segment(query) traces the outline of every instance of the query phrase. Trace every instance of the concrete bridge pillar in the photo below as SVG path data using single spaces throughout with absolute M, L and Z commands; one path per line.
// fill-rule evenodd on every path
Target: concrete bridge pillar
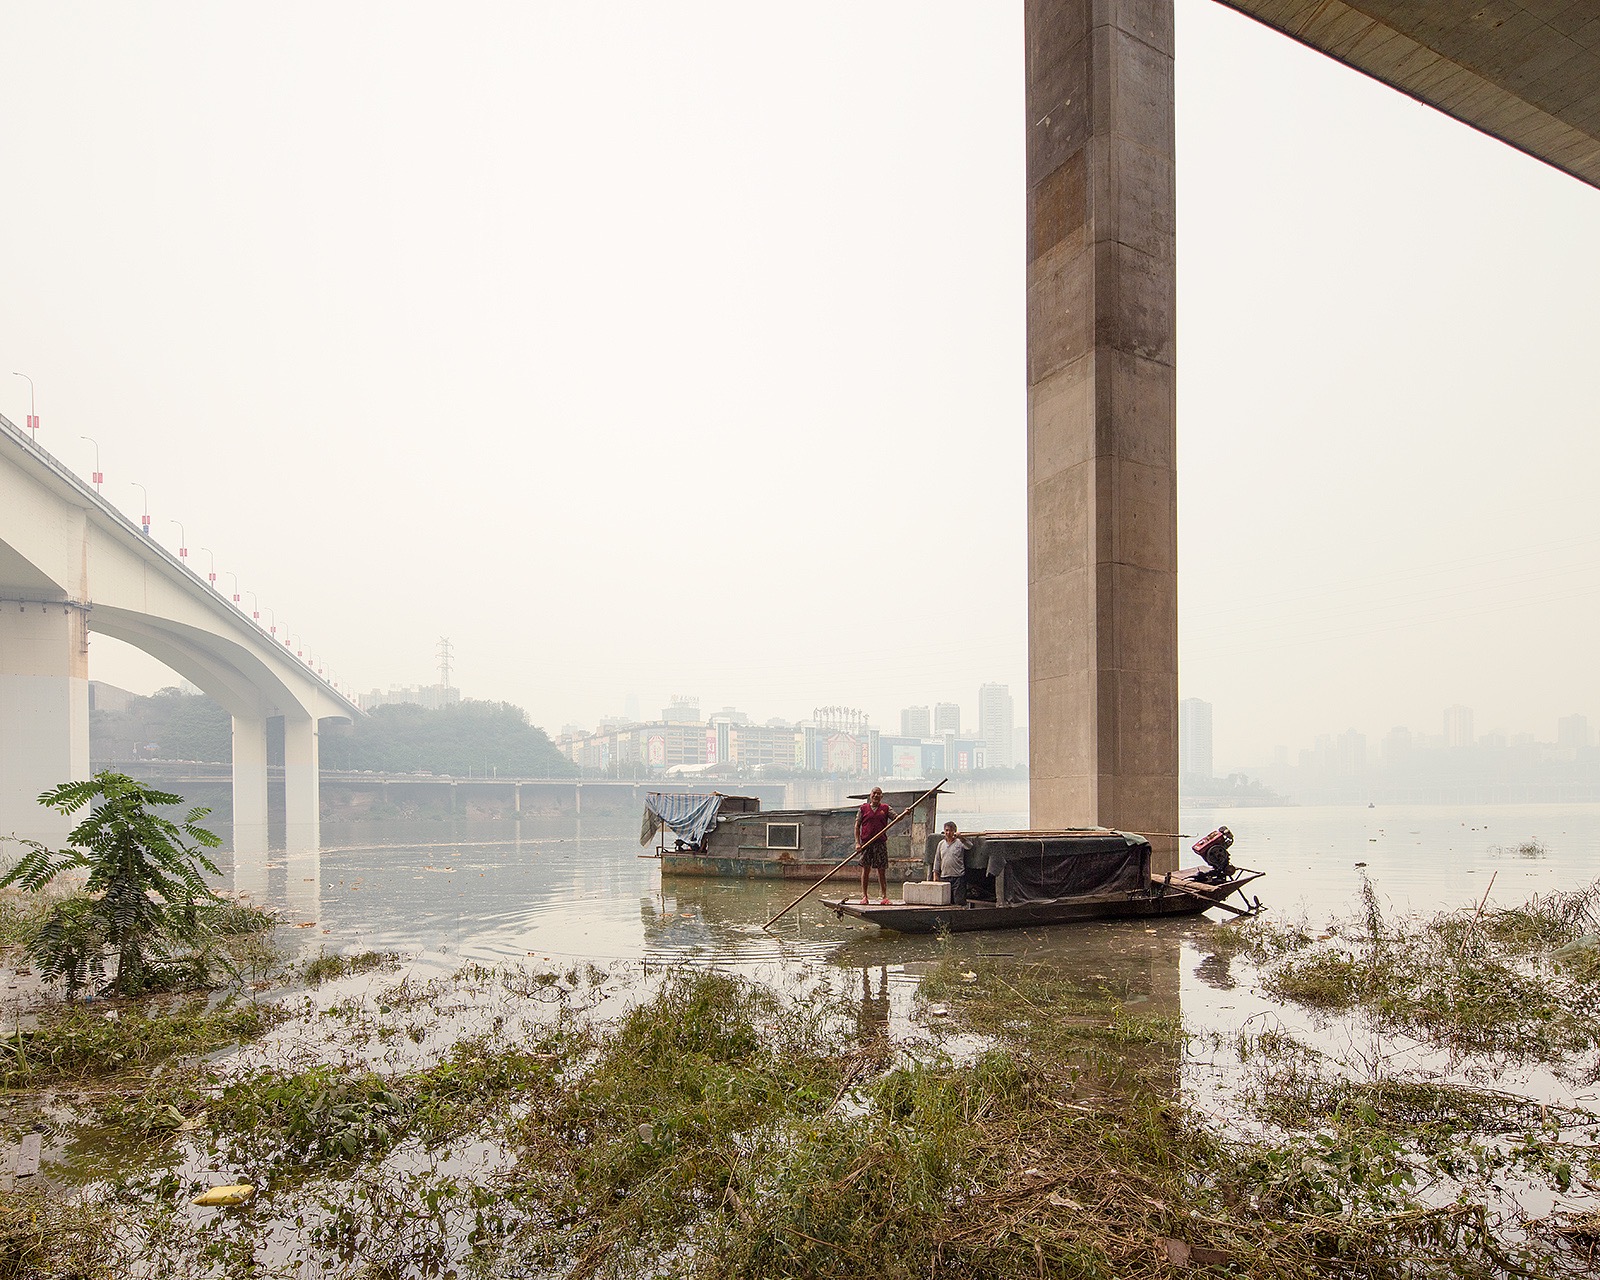
M 234 892 L 260 894 L 266 891 L 265 861 L 268 845 L 268 746 L 266 719 L 262 716 L 232 716 L 232 795 L 233 807 L 232 846 L 234 854 Z
M 1149 833 L 1178 831 L 1175 402 L 1175 238 L 1173 0 L 1028 0 L 1025 5 L 1028 215 L 1028 431 L 1031 822 L 1035 829 L 1100 824 Z M 1176 865 L 1176 841 L 1155 841 L 1157 871 Z
M 286 847 L 291 851 L 320 848 L 320 816 L 318 722 L 314 717 L 295 718 L 285 715 L 285 789 Z
M 79 606 L 0 599 L 0 836 L 14 835 L 61 847 L 76 820 L 44 809 L 36 803 L 39 793 L 64 783 L 89 777 L 89 724 L 86 612 Z M 15 847 L 0 846 L 0 860 L 10 861 Z

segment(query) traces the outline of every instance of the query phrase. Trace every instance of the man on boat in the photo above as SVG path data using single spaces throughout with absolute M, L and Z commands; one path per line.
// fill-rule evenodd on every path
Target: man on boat
M 966 906 L 965 856 L 972 846 L 958 834 L 957 823 L 948 820 L 944 825 L 942 838 L 936 846 L 932 870 L 934 880 L 948 879 L 951 885 L 951 905 Z
M 869 871 L 876 868 L 882 896 L 880 905 L 888 905 L 887 873 L 888 855 L 885 831 L 894 818 L 891 809 L 883 803 L 882 787 L 873 787 L 867 801 L 861 805 L 854 826 L 856 844 L 862 859 L 861 883 L 863 904 L 868 903 Z

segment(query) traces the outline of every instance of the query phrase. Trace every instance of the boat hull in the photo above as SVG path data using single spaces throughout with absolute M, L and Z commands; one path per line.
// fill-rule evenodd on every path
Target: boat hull
M 739 879 L 781 879 L 816 881 L 826 876 L 831 881 L 860 883 L 861 863 L 853 862 L 829 875 L 837 863 L 754 857 L 746 855 L 720 856 L 710 853 L 690 853 L 678 854 L 668 851 L 661 856 L 663 874 L 669 875 L 717 877 Z M 925 873 L 925 862 L 891 859 L 886 877 L 893 883 L 922 879 Z M 878 875 L 875 871 L 872 878 L 875 887 Z
M 1147 891 L 1097 895 L 1047 902 L 1000 905 L 985 902 L 956 906 L 926 906 L 901 904 L 873 905 L 842 899 L 822 899 L 839 917 L 847 916 L 902 933 L 968 932 L 1115 919 L 1196 916 L 1214 907 L 1260 874 L 1249 873 L 1212 886 L 1186 876 L 1169 884 L 1154 879 Z

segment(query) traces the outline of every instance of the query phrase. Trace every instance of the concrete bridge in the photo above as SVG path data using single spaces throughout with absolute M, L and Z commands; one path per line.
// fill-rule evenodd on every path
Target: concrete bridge
M 650 793 L 701 793 L 714 786 L 729 793 L 758 796 L 767 808 L 784 808 L 789 783 L 670 778 L 634 779 L 493 776 L 457 777 L 427 773 L 386 773 L 324 769 L 321 775 L 324 824 L 407 817 L 402 809 L 414 810 L 409 816 L 448 816 L 460 819 L 546 817 L 555 814 L 640 815 L 645 796 Z M 107 767 L 195 799 L 227 786 L 231 769 L 226 765 L 188 761 L 134 760 L 108 763 Z M 274 789 L 284 781 L 284 767 L 273 765 L 266 772 Z M 860 783 L 842 787 L 846 791 L 861 789 Z
M 37 806 L 37 794 L 59 783 L 89 777 L 88 667 L 91 632 L 118 638 L 150 654 L 221 703 L 232 714 L 234 849 L 249 854 L 267 847 L 267 720 L 283 718 L 285 814 L 289 848 L 315 849 L 319 842 L 318 723 L 325 719 L 353 719 L 357 706 L 179 559 L 169 553 L 10 422 L 0 416 L 0 832 L 58 843 L 72 825 Z
M 1093 822 L 1152 833 L 1178 831 L 1174 64 L 1174 0 L 1025 0 L 1026 86 L 1031 821 L 1038 828 Z M 1600 0 L 1223 0 L 1266 24 L 1589 184 L 1600 186 Z M 1175 847 L 1156 851 L 1171 866 Z

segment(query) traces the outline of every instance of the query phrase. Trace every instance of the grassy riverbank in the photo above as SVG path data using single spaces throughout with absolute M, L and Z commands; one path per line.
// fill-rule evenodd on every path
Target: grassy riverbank
M 892 1037 L 857 1004 L 808 978 L 781 992 L 733 975 L 686 968 L 648 981 L 594 969 L 466 968 L 423 983 L 374 954 L 314 960 L 296 988 L 265 1003 L 150 1006 L 123 1012 L 53 1084 L 95 1082 L 41 1117 L 63 1152 L 46 1185 L 9 1196 L 0 1209 L 0 1278 L 210 1275 L 856 1277 L 1166 1276 L 1201 1266 L 1261 1277 L 1575 1275 L 1588 1272 L 1600 1225 L 1576 1211 L 1530 1218 L 1495 1197 L 1510 1176 L 1580 1210 L 1583 1184 L 1598 1177 L 1594 1116 L 1480 1085 L 1406 1077 L 1381 1062 L 1362 1075 L 1281 1029 L 1243 1034 L 1219 1048 L 1238 1058 L 1251 1103 L 1223 1120 L 1196 1107 L 1184 1079 L 1197 1041 L 1174 1017 L 1075 986 L 1049 966 L 944 959 L 921 981 L 911 1028 Z M 1551 1061 L 1581 1074 L 1595 1041 L 1577 1033 L 1589 970 L 1553 953 L 1583 937 L 1585 914 L 1567 901 L 1465 920 L 1387 921 L 1368 912 L 1334 931 L 1256 924 L 1215 933 L 1215 946 L 1257 965 L 1260 984 L 1327 1017 L 1373 1017 L 1460 1058 Z M 1556 1013 L 1526 1012 L 1548 1035 L 1515 1023 L 1501 1044 L 1461 1010 L 1472 972 L 1487 964 L 1538 982 Z M 243 1209 L 196 1209 L 187 1202 L 201 1188 L 235 1180 L 259 1188 Z M 1304 976 L 1326 951 L 1350 965 L 1333 1008 Z M 40 1022 L 39 1046 L 70 1037 L 82 1010 Z M 119 1063 L 116 1035 L 166 1051 Z M 12 1085 L 11 1111 L 38 1094 L 39 1076 Z M 1439 984 L 1455 992 L 1454 1017 L 1435 1017 Z M 223 1058 L 194 1056 L 203 1047 L 244 1043 Z

